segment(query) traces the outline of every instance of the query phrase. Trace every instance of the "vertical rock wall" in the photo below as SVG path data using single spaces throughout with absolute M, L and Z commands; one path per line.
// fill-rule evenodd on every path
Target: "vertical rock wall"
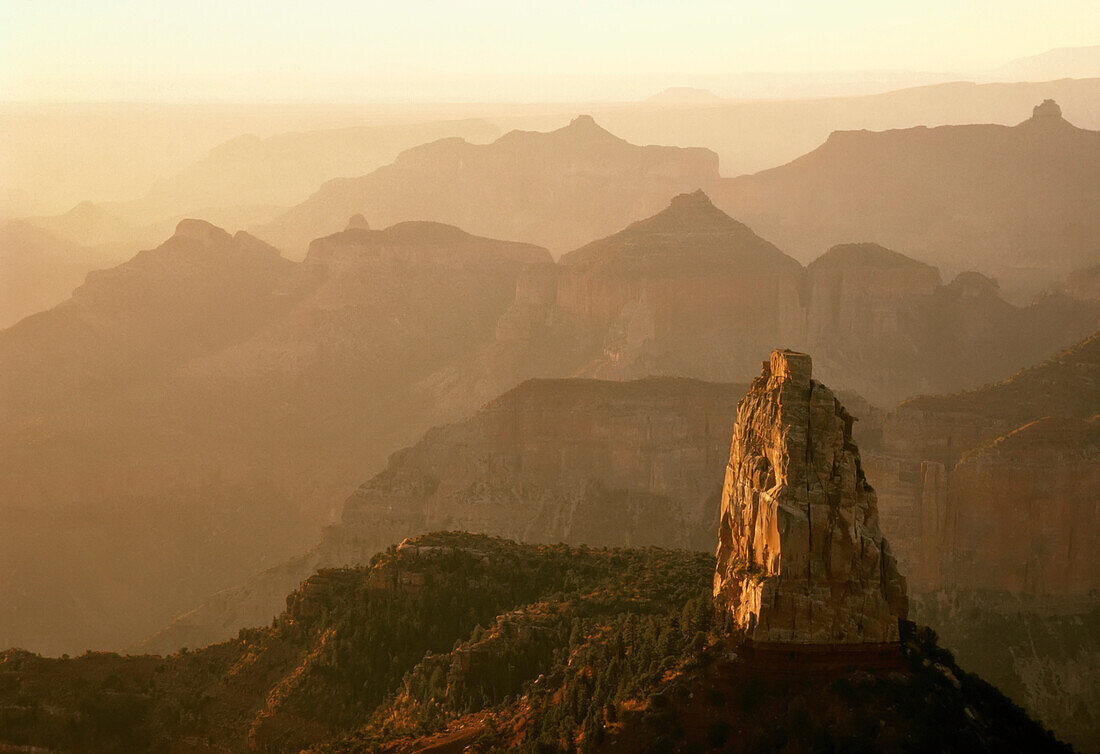
M 735 623 L 752 641 L 809 644 L 885 643 L 898 640 L 897 620 L 907 615 L 906 585 L 879 527 L 875 492 L 866 482 L 851 434 L 853 419 L 828 388 L 811 379 L 812 361 L 807 354 L 775 350 L 739 406 L 723 493 L 714 592 L 717 604 L 732 614 Z

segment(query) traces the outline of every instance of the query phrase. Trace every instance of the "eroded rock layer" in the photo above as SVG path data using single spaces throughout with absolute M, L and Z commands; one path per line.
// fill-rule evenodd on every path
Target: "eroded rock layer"
M 907 614 L 906 587 L 879 527 L 875 493 L 865 479 L 851 432 L 853 419 L 827 387 L 811 379 L 812 363 L 808 354 L 775 350 L 739 406 L 722 499 L 714 593 L 718 606 L 732 614 L 734 622 L 752 641 L 810 644 L 886 643 L 898 640 L 898 620 Z

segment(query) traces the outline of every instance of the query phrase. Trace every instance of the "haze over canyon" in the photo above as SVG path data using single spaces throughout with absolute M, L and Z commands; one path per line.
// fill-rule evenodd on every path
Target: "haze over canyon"
M 618 55 L 562 43 L 559 10 L 544 13 L 542 34 L 489 34 L 523 9 L 481 9 L 484 55 L 526 62 L 473 73 L 470 19 L 440 7 L 415 43 L 404 37 L 413 9 L 386 8 L 357 63 L 339 62 L 363 17 L 354 8 L 323 51 L 311 35 L 325 19 L 280 9 L 245 30 L 229 2 L 195 49 L 222 52 L 223 72 L 177 48 L 199 11 L 163 19 L 161 49 L 142 72 L 85 36 L 118 10 L 91 16 L 74 6 L 56 30 L 90 65 L 64 75 L 31 44 L 53 9 L 20 9 L 0 123 L 0 752 L 776 751 L 1098 751 L 1100 733 L 1100 50 L 1066 31 L 1050 52 L 1006 54 L 1038 34 L 1028 19 L 1087 34 L 1086 20 L 1014 6 L 940 64 L 925 55 L 933 32 L 909 39 L 881 8 L 865 11 L 891 53 L 855 42 L 850 21 L 818 19 L 814 34 L 855 45 L 872 65 L 820 70 L 787 36 L 817 16 L 808 6 L 796 22 L 763 8 L 735 34 L 744 63 L 716 65 L 708 56 L 729 9 L 693 0 L 680 9 L 586 10 Z M 716 73 L 654 74 L 634 57 L 661 18 L 668 40 L 645 48 L 657 66 L 673 52 Z M 164 90 L 194 92 L 193 101 L 104 101 L 90 93 L 145 90 L 159 79 Z M 257 103 L 224 87 L 267 87 L 280 78 L 288 96 Z M 564 65 L 589 65 L 585 73 L 538 73 L 550 38 Z M 934 1 L 926 12 L 950 29 L 970 11 Z M 790 64 L 755 74 L 749 61 L 775 62 L 765 40 L 786 49 Z M 326 95 L 364 72 L 371 59 L 373 88 Z M 693 46 L 676 41 L 678 23 L 706 18 Z M 131 46 L 146 8 L 110 37 Z M 330 104 L 288 94 L 307 79 Z M 273 20 L 295 18 L 301 40 L 285 39 Z M 527 95 L 493 99 L 476 93 L 514 90 L 524 73 Z M 241 28 L 239 44 L 221 44 L 226 28 Z M 529 38 L 524 56 L 500 47 Z M 450 84 L 455 97 L 418 95 Z

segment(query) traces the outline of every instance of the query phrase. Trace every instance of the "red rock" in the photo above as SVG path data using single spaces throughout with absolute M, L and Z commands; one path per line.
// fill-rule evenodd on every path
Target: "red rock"
M 898 640 L 898 619 L 907 616 L 906 587 L 878 525 L 876 495 L 865 479 L 851 432 L 853 420 L 830 389 L 811 379 L 812 364 L 809 355 L 775 350 L 739 406 L 722 498 L 714 592 L 717 608 L 732 615 L 734 624 L 751 642 L 802 644 L 882 644 Z

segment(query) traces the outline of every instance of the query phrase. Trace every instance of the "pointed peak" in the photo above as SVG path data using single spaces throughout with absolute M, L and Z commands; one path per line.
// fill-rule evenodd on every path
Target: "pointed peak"
M 717 212 L 721 212 L 713 203 L 706 192 L 702 189 L 698 189 L 692 192 L 687 192 L 679 194 L 673 197 L 670 202 L 670 207 L 689 208 L 710 208 Z
M 708 195 L 701 189 L 693 192 L 680 194 L 672 198 L 668 206 L 657 214 L 632 226 L 644 231 L 671 231 L 690 232 L 724 230 L 744 227 L 713 204 Z
M 121 220 L 113 215 L 98 204 L 91 201 L 84 200 L 56 218 L 85 223 L 91 223 L 108 222 L 122 224 Z
M 694 269 L 741 268 L 784 267 L 788 269 L 802 269 L 799 264 L 769 242 L 758 236 L 747 226 L 731 217 L 714 205 L 703 190 L 673 196 L 666 208 L 652 216 L 635 222 L 617 233 L 565 254 L 559 261 L 578 270 L 596 268 L 609 269 L 608 265 L 619 265 L 625 268 L 655 270 Z
M 224 230 L 204 220 L 198 219 L 183 219 L 177 225 L 173 237 L 189 238 L 207 244 L 219 243 L 231 240 L 231 236 Z
M 596 141 L 622 141 L 619 138 L 599 125 L 591 115 L 581 114 L 571 120 L 568 125 L 559 129 L 553 133 L 569 137 L 574 140 L 578 139 Z

